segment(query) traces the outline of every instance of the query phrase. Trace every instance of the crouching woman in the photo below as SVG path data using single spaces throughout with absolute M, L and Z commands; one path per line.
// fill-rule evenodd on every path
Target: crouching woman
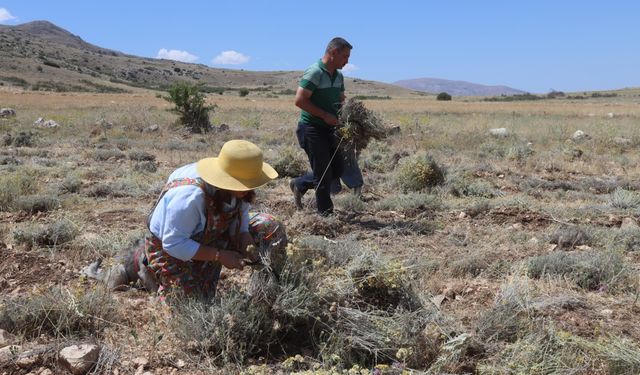
M 242 140 L 231 140 L 224 144 L 217 157 L 206 158 L 175 170 L 170 176 L 148 218 L 149 235 L 145 239 L 142 267 L 155 279 L 160 295 L 176 291 L 189 295 L 207 298 L 214 296 L 222 266 L 231 269 L 242 269 L 249 262 L 259 262 L 259 254 L 249 251 L 250 245 L 255 245 L 262 250 L 283 249 L 286 241 L 285 229 L 271 215 L 250 213 L 250 204 L 255 196 L 255 189 L 276 178 L 278 174 L 271 166 L 263 162 L 262 150 L 253 143 Z

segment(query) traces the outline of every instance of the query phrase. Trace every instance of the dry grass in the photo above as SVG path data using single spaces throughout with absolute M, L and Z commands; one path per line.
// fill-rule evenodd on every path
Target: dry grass
M 229 125 L 230 132 L 189 136 L 170 126 L 176 120 L 165 101 L 146 91 L 133 94 L 17 93 L 1 88 L 0 104 L 17 109 L 17 117 L 0 121 L 0 132 L 13 137 L 0 151 L 0 290 L 2 308 L 24 318 L 11 326 L 25 344 L 40 332 L 40 341 L 55 341 L 62 335 L 95 339 L 111 349 L 100 362 L 105 371 L 133 372 L 131 359 L 147 355 L 151 372 L 168 374 L 182 360 L 181 373 L 224 371 L 270 373 L 299 371 L 337 373 L 372 370 L 376 364 L 394 374 L 410 368 L 433 373 L 623 373 L 636 370 L 640 330 L 637 326 L 638 229 L 619 228 L 624 218 L 637 218 L 640 157 L 632 148 L 612 147 L 614 136 L 640 140 L 640 111 L 633 98 L 491 103 L 461 97 L 448 103 L 425 97 L 367 100 L 364 105 L 401 129 L 399 134 L 369 144 L 360 157 L 365 180 L 362 201 L 343 193 L 335 197 L 337 215 L 326 218 L 315 217 L 311 208 L 296 213 L 286 178 L 260 188 L 256 207 L 281 217 L 295 246 L 279 283 L 253 276 L 263 289 L 256 289 L 249 271 L 229 273 L 221 283 L 218 304 L 180 304 L 171 311 L 141 291 L 108 293 L 95 310 L 56 310 L 50 302 L 69 299 L 54 290 L 89 290 L 73 296 L 82 305 L 93 286 L 77 273 L 94 258 L 112 258 L 144 232 L 144 218 L 165 178 L 177 166 L 215 155 L 226 139 L 247 138 L 263 147 L 268 162 L 290 168 L 300 156 L 294 133 L 298 114 L 290 96 L 274 98 L 208 95 L 208 103 L 219 105 L 211 123 Z M 396 176 L 417 155 L 430 155 L 444 173 L 432 189 L 403 193 Z M 585 302 L 576 309 L 567 303 L 542 312 L 532 303 L 539 295 L 573 295 Z M 78 232 L 52 240 L 52 233 L 71 233 L 54 226 L 58 218 L 68 218 Z M 507 127 L 512 135 L 502 140 L 489 137 L 488 128 Z M 60 128 L 46 129 L 32 125 L 39 116 L 59 122 Z M 43 311 L 58 317 L 49 325 L 29 302 L 38 300 Z M 578 128 L 592 137 L 579 144 L 568 140 Z M 113 124 L 112 129 L 93 131 L 100 118 Z M 21 133 L 31 134 L 32 144 L 13 142 Z M 45 301 L 34 286 L 51 289 Z M 154 123 L 160 125 L 157 132 L 141 131 Z M 87 330 L 92 324 L 99 328 L 96 334 Z

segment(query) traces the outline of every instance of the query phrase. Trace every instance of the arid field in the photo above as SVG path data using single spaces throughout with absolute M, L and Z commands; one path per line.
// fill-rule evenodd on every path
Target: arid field
M 305 211 L 296 211 L 287 177 L 309 164 L 294 135 L 299 111 L 293 104 L 293 96 L 253 92 L 245 97 L 210 94 L 208 102 L 217 106 L 210 119 L 216 130 L 224 123 L 230 130 L 196 135 L 183 131 L 160 92 L 140 90 L 129 94 L 43 93 L 0 88 L 0 107 L 15 109 L 16 115 L 0 119 L 0 328 L 11 335 L 12 351 L 0 353 L 0 374 L 64 374 L 57 358 L 61 347 L 89 342 L 102 348 L 92 374 L 325 373 L 362 374 L 441 373 L 516 374 L 640 374 L 640 152 L 640 91 L 627 90 L 615 97 L 491 103 L 468 97 L 439 102 L 431 95 L 362 101 L 394 131 L 385 140 L 372 142 L 359 156 L 365 182 L 361 201 L 345 189 L 333 198 L 337 213 L 324 219 L 314 212 L 312 191 L 304 197 Z M 168 175 L 179 166 L 212 156 L 230 139 L 247 139 L 259 145 L 282 176 L 257 192 L 256 208 L 276 215 L 287 226 L 289 264 L 261 301 L 245 293 L 253 270 L 225 271 L 214 305 L 191 301 L 166 304 L 140 288 L 112 291 L 81 275 L 81 269 L 99 258 L 107 264 L 145 234 L 145 219 Z M 435 168 L 443 172 L 444 180 L 424 185 Z M 59 124 L 51 128 L 33 123 L 39 118 Z M 506 135 L 491 135 L 493 128 L 506 128 Z

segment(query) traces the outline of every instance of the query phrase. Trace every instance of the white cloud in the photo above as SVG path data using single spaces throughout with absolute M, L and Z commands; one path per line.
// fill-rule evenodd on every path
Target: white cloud
M 231 65 L 237 65 L 246 63 L 249 61 L 250 57 L 238 52 L 231 50 L 227 51 L 224 51 L 215 57 L 212 61 L 214 64 Z
M 17 18 L 10 14 L 10 13 L 6 8 L 0 8 L 0 22 L 15 20 Z
M 349 63 L 345 65 L 341 70 L 343 73 L 348 75 L 360 69 L 359 68 L 359 67 L 353 64 Z
M 185 51 L 175 50 L 168 50 L 163 48 L 158 51 L 157 58 L 166 59 L 184 62 L 192 63 L 198 60 L 198 56 L 193 55 Z

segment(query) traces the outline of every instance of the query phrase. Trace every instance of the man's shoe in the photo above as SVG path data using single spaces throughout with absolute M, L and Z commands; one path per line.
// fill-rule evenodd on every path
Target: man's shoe
M 294 196 L 294 201 L 295 205 L 298 210 L 303 210 L 302 199 L 303 194 L 300 191 L 295 184 L 295 180 L 291 179 L 289 183 L 290 188 Z

